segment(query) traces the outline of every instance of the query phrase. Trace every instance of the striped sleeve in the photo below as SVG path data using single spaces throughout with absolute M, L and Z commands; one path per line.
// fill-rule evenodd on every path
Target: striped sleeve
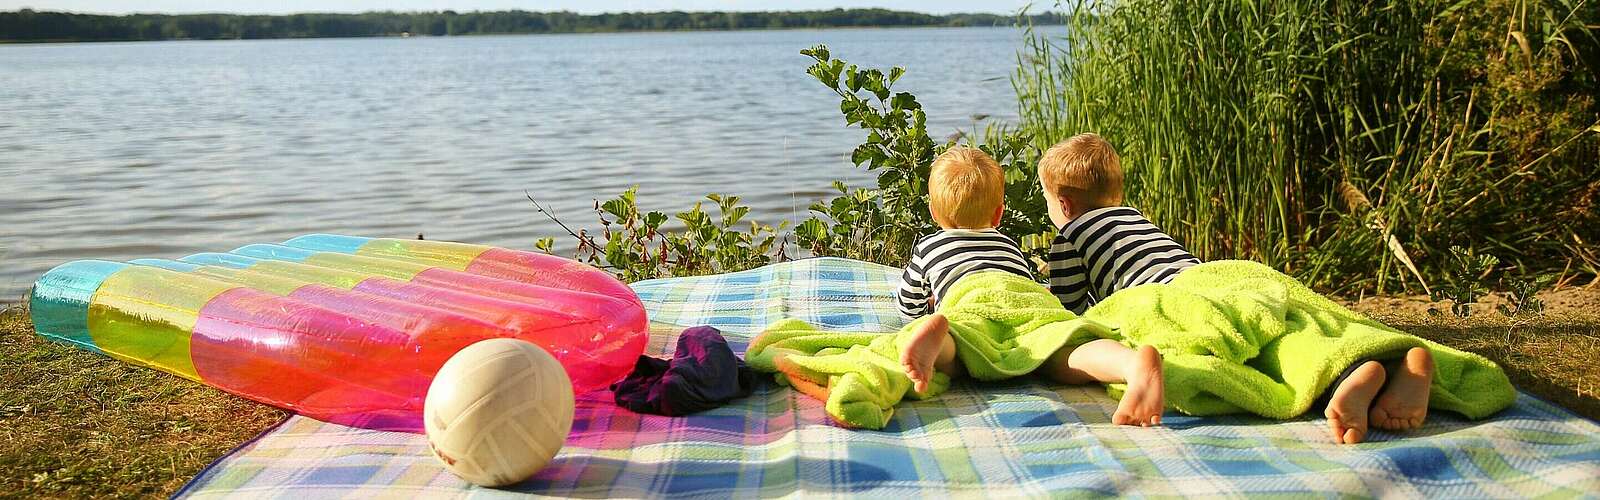
M 1106 297 L 1118 291 L 1147 283 L 1166 283 L 1185 268 L 1198 264 L 1199 260 L 1135 209 L 1128 207 L 1109 207 L 1086 212 L 1063 228 L 1052 248 L 1052 264 L 1059 260 L 1064 268 L 1075 263 L 1083 276 L 1083 286 L 1091 296 Z M 1064 250 L 1058 260 L 1055 253 L 1058 247 Z
M 1075 314 L 1081 315 L 1096 302 L 1089 285 L 1087 270 L 1080 252 L 1063 238 L 1058 236 L 1048 255 L 1048 280 L 1051 293 L 1060 301 L 1064 307 Z
M 897 295 L 897 301 L 901 314 L 909 318 L 915 318 L 927 314 L 929 310 L 929 291 L 927 282 L 924 272 L 924 263 L 921 255 L 913 255 L 911 261 L 905 269 L 901 281 Z

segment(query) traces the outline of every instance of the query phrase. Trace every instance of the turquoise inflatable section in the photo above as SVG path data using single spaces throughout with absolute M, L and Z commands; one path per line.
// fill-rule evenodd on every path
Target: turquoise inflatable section
M 208 252 L 195 254 L 183 257 L 179 260 L 184 263 L 242 269 L 251 267 L 260 261 L 260 259 L 240 255 Z
M 164 259 L 136 259 L 128 262 L 135 264 L 155 267 L 182 272 L 190 272 L 199 268 L 199 265 Z
M 29 307 L 36 332 L 44 337 L 69 342 L 85 349 L 104 354 L 94 343 L 88 332 L 88 309 L 95 292 L 108 277 L 130 266 L 124 263 L 93 260 L 81 260 L 67 263 L 50 270 L 37 281 L 29 298 Z
M 236 254 L 264 259 L 289 261 L 294 262 L 303 262 L 309 257 L 317 252 L 303 249 L 271 244 L 253 244 L 241 247 L 230 252 Z
M 351 254 L 355 254 L 358 249 L 372 240 L 372 238 L 351 236 L 324 234 L 312 234 L 289 239 L 282 245 L 303 249 Z

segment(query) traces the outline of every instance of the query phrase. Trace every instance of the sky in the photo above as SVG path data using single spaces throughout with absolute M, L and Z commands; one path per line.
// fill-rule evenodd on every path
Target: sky
M 583 13 L 657 11 L 758 11 L 880 7 L 889 9 L 933 13 L 969 12 L 1012 13 L 1031 2 L 1024 0 L 777 0 L 753 1 L 717 0 L 550 0 L 530 1 L 500 0 L 162 0 L 0 0 L 0 11 L 26 9 L 115 14 L 134 13 L 183 13 L 216 12 L 266 14 L 279 14 L 303 12 L 359 12 L 379 10 L 410 11 L 454 10 L 459 11 L 486 10 L 571 11 Z M 1053 6 L 1052 0 L 1034 2 L 1034 11 L 1046 10 Z

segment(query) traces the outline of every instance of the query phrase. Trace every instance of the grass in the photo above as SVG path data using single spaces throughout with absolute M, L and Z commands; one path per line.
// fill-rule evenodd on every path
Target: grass
M 285 412 L 235 397 L 206 386 L 43 340 L 35 335 L 24 312 L 16 309 L 0 312 L 0 497 L 148 497 L 169 495 L 210 462 L 285 417 Z M 1600 373 L 1592 369 L 1592 360 L 1600 358 L 1600 313 L 1591 312 L 1600 304 L 1600 289 L 1551 300 L 1553 312 L 1536 319 L 1513 322 L 1488 313 L 1464 320 L 1427 314 L 1424 301 L 1387 298 L 1365 299 L 1351 307 L 1411 333 L 1483 355 L 1501 364 L 1518 387 L 1593 419 L 1600 419 Z
M 1514 328 L 1481 322 L 1459 321 L 1406 323 L 1389 317 L 1389 323 L 1409 330 L 1413 334 L 1485 356 L 1504 367 L 1513 383 L 1523 389 L 1592 419 L 1600 420 L 1600 372 L 1594 369 L 1593 360 L 1600 356 L 1600 322 L 1590 318 L 1550 318 Z
M 0 312 L 0 498 L 74 497 L 151 497 L 168 496 L 209 463 L 286 416 L 284 411 L 247 401 L 194 382 L 47 341 L 35 335 L 26 315 L 16 308 Z

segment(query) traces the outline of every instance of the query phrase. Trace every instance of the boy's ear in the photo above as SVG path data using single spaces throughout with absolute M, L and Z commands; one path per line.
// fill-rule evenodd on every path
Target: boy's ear
M 1004 211 L 1004 204 L 1002 203 L 996 208 L 994 213 L 992 217 L 991 226 L 997 228 L 998 228 L 1003 217 Z
M 1062 211 L 1062 215 L 1066 215 L 1070 219 L 1075 218 L 1074 208 L 1072 202 L 1068 197 L 1057 194 L 1054 195 L 1057 199 Z

